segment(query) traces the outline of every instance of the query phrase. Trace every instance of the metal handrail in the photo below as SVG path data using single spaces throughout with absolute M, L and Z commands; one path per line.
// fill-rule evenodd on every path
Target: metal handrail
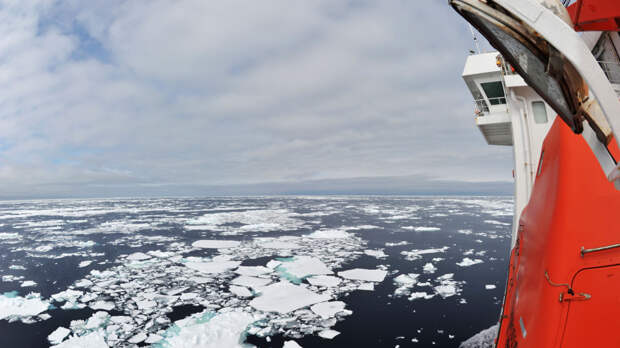
M 602 61 L 598 61 L 599 64 L 607 77 L 611 83 L 618 84 L 620 84 L 620 62 Z
M 477 116 L 484 116 L 485 113 L 489 113 L 490 112 L 489 107 L 489 103 L 488 105 L 487 101 L 493 105 L 505 105 L 506 103 L 506 98 L 505 96 L 503 97 L 499 97 L 484 99 L 480 99 L 474 100 L 475 110 L 476 117 Z M 493 102 L 497 101 L 497 103 Z

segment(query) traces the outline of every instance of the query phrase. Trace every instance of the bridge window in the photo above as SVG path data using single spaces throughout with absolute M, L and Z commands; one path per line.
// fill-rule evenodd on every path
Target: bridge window
M 481 87 L 482 87 L 491 105 L 506 104 L 505 93 L 501 82 L 498 81 L 491 82 L 481 83 Z
M 546 109 L 545 103 L 541 101 L 535 101 L 533 102 L 532 103 L 532 108 L 535 122 L 539 124 L 543 123 L 547 123 L 548 119 Z

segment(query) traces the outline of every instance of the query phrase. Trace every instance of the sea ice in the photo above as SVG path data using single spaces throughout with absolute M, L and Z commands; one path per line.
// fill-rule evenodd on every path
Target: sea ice
M 141 252 L 137 252 L 127 256 L 127 259 L 133 261 L 141 261 L 149 259 L 151 259 L 151 256 Z
M 320 275 L 316 275 L 318 276 L 313 276 L 306 278 L 306 279 L 310 284 L 314 286 L 333 287 L 339 285 L 342 281 L 343 280 L 339 278 L 334 276 Z
M 487 290 L 491 290 L 496 288 L 496 285 L 492 284 L 487 284 L 486 286 L 485 284 L 485 289 Z
M 84 261 L 80 262 L 78 266 L 79 268 L 83 268 L 88 266 L 94 261 L 86 260 L 88 261 Z
M 239 241 L 227 240 L 199 240 L 192 243 L 193 248 L 194 247 L 212 249 L 218 249 L 231 248 L 239 246 L 241 244 Z
M 317 239 L 336 239 L 347 238 L 351 236 L 351 234 L 342 229 L 325 229 L 323 230 L 319 230 L 312 233 L 306 236 L 307 237 Z
M 4 295 L 0 295 L 0 320 L 14 318 L 21 319 L 26 317 L 35 316 L 45 311 L 49 308 L 49 302 L 43 301 L 38 293 L 30 293 L 24 297 L 16 296 L 16 293 L 5 293 Z
M 245 298 L 253 296 L 252 292 L 245 287 L 242 286 L 232 285 L 229 288 L 230 292 L 234 294 L 239 297 Z
M 413 261 L 422 258 L 422 255 L 429 254 L 439 253 L 443 253 L 447 251 L 449 248 L 448 246 L 445 246 L 441 248 L 418 249 L 414 249 L 410 251 L 402 251 L 401 254 L 404 255 L 406 260 Z
M 412 300 L 419 299 L 417 298 L 430 299 L 432 298 L 436 295 L 432 294 L 429 294 L 425 292 L 412 292 L 409 297 L 408 299 L 411 301 Z
M 420 226 L 418 227 L 414 227 L 414 231 L 419 232 L 427 232 L 438 231 L 441 229 L 437 227 L 434 227 Z
M 60 344 L 71 332 L 72 331 L 68 329 L 63 327 L 59 327 L 54 331 L 47 337 L 49 342 L 53 345 Z
M 208 262 L 190 262 L 183 264 L 188 268 L 196 270 L 200 272 L 208 274 L 221 273 L 234 268 L 238 267 L 241 263 L 241 261 L 215 261 L 213 260 Z
M 360 284 L 357 288 L 357 290 L 366 291 L 374 291 L 374 283 L 368 282 Z
M 424 273 L 436 273 L 434 272 L 438 269 L 431 263 L 426 263 L 423 268 Z
M 462 267 L 466 267 L 481 263 L 483 263 L 483 260 L 479 259 L 472 259 L 466 257 L 460 262 L 456 263 L 458 266 Z
M 326 339 L 332 339 L 341 333 L 339 332 L 331 329 L 327 329 L 319 332 L 318 335 L 319 336 Z
M 364 252 L 366 255 L 378 258 L 384 258 L 388 257 L 388 255 L 384 253 L 385 252 L 381 249 L 374 250 L 368 249 L 370 250 L 365 250 Z
M 338 275 L 344 278 L 348 279 L 357 280 L 378 282 L 382 282 L 387 274 L 387 271 L 376 269 L 365 269 L 358 268 L 354 269 L 338 272 Z
M 296 256 L 290 261 L 285 261 L 279 266 L 275 269 L 292 276 L 298 279 L 302 279 L 305 277 L 312 275 L 316 275 L 333 274 L 333 271 L 328 268 L 322 261 L 317 258 L 309 256 Z
M 97 301 L 95 302 L 90 304 L 89 307 L 94 310 L 100 310 L 98 309 L 109 311 L 115 308 L 115 306 L 114 302 L 102 301 Z
M 276 312 L 283 314 L 317 303 L 329 300 L 331 296 L 317 294 L 303 287 L 294 285 L 288 282 L 282 281 L 265 287 L 261 289 L 262 294 L 250 301 L 249 305 L 258 310 L 269 312 Z
M 296 342 L 291 340 L 292 341 L 285 341 L 283 347 L 281 348 L 304 348 L 301 346 Z
M 32 287 L 37 285 L 37 283 L 33 281 L 29 280 L 28 280 L 26 281 L 25 281 L 21 283 L 21 287 Z
M 104 334 L 102 330 L 94 331 L 83 336 L 73 336 L 67 340 L 60 344 L 52 347 L 53 348 L 108 348 L 104 338 Z
M 164 334 L 165 339 L 158 343 L 165 348 L 193 348 L 197 347 L 208 348 L 242 348 L 246 346 L 242 342 L 243 334 L 247 327 L 258 318 L 248 313 L 239 311 L 233 311 L 217 314 L 206 311 L 178 321 Z
M 314 313 L 320 316 L 324 319 L 330 318 L 334 316 L 338 313 L 344 310 L 346 305 L 343 301 L 331 301 L 329 302 L 325 302 L 314 304 L 310 308 Z
M 255 290 L 257 290 L 271 283 L 271 279 L 246 276 L 241 276 L 234 278 L 231 282 L 231 284 L 243 286 L 251 288 Z
M 284 241 L 280 241 L 274 240 L 276 241 L 272 241 L 260 242 L 259 244 L 262 248 L 271 249 L 298 249 L 302 247 L 298 244 L 291 242 Z
M 270 268 L 262 266 L 239 266 L 234 272 L 240 275 L 251 276 L 257 276 L 273 272 L 274 271 Z

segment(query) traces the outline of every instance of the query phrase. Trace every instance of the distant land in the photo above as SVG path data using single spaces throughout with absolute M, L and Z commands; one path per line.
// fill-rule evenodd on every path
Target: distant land
M 513 195 L 514 183 L 506 181 L 477 182 L 444 180 L 434 180 L 426 176 L 418 175 L 411 176 L 367 177 L 297 181 L 275 182 L 229 185 L 169 184 L 140 183 L 103 185 L 99 184 L 67 185 L 44 185 L 33 187 L 27 192 L 0 193 L 0 199 L 6 200 L 19 199 L 58 198 L 95 198 L 118 197 L 172 197 L 241 196 L 274 195 Z

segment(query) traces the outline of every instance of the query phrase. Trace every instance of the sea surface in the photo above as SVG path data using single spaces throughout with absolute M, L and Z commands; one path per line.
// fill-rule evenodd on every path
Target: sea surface
M 156 347 L 298 347 L 458 347 L 461 342 L 497 323 L 506 280 L 513 207 L 513 197 L 403 197 L 399 196 L 331 197 L 286 197 L 5 201 L 0 202 L 0 347 L 87 346 L 91 348 L 151 346 Z

